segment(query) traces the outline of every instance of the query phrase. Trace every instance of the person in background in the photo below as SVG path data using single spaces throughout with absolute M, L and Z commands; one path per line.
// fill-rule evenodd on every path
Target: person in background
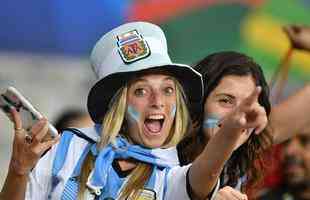
M 236 147 L 234 153 L 227 163 L 221 178 L 221 187 L 228 186 L 221 194 L 231 194 L 234 189 L 240 190 L 243 181 L 243 185 L 252 185 L 258 181 L 264 166 L 264 160 L 262 153 L 268 149 L 271 145 L 280 143 L 293 136 L 292 131 L 305 131 L 310 129 L 310 119 L 307 113 L 301 111 L 310 108 L 307 105 L 310 99 L 310 85 L 307 85 L 295 94 L 291 96 L 285 101 L 271 109 L 269 98 L 269 89 L 260 66 L 251 58 L 243 54 L 235 52 L 218 52 L 206 57 L 193 67 L 201 73 L 205 82 L 204 103 L 200 110 L 196 116 L 196 129 L 184 139 L 178 146 L 181 163 L 185 164 L 189 163 L 197 157 L 208 142 L 217 132 L 221 127 L 221 121 L 234 110 L 249 93 L 253 87 L 259 85 L 263 88 L 259 98 L 259 104 L 264 107 L 268 116 L 269 125 L 265 129 L 261 135 L 250 135 L 244 134 L 244 139 L 250 138 L 243 144 Z M 294 118 L 299 120 L 295 123 L 290 123 Z
M 280 185 L 275 188 L 270 189 L 264 192 L 258 199 L 261 200 L 310 200 L 310 134 L 301 133 L 286 141 L 282 144 L 282 161 L 281 166 L 283 177 L 283 181 Z
M 290 96 L 286 99 L 271 108 L 271 113 L 269 119 L 269 124 L 272 125 L 272 129 L 274 134 L 281 134 L 284 139 L 291 136 L 293 131 L 305 132 L 310 133 L 310 108 L 307 103 L 310 102 L 310 84 L 306 84 L 306 85 Z M 230 200 L 243 195 L 239 190 L 229 186 L 223 186 L 219 190 L 214 200 Z M 285 185 L 276 185 L 276 189 L 263 196 L 264 200 L 271 198 L 272 192 L 275 192 L 275 194 L 280 195 L 284 191 L 279 189 Z M 299 139 L 299 143 L 302 138 L 309 140 L 309 134 L 300 134 L 304 137 L 298 136 L 294 137 Z M 257 189 L 255 193 L 251 196 L 261 196 L 261 189 Z M 281 171 L 277 171 L 282 178 L 283 174 L 288 174 Z M 285 142 L 284 147 L 291 144 L 293 140 L 289 142 Z M 289 198 L 282 200 L 286 200 L 293 199 L 288 195 L 284 196 Z M 262 192 L 266 193 L 266 189 L 268 190 L 270 188 L 264 188 Z M 280 162 L 280 168 L 285 170 L 285 165 L 282 167 Z M 285 156 L 281 155 L 281 151 L 279 151 L 280 156 L 285 159 Z M 309 169 L 309 167 L 304 167 L 307 165 L 303 165 L 305 170 Z M 285 176 L 288 181 L 290 176 Z M 268 160 L 273 158 L 268 156 Z M 276 199 L 281 199 L 278 195 Z M 294 123 L 291 122 L 294 121 Z
M 291 95 L 286 99 L 278 104 L 274 105 L 271 111 L 270 118 L 270 125 L 273 130 L 273 136 L 275 139 L 275 143 L 280 143 L 291 137 L 297 133 L 310 133 L 310 109 L 309 105 L 310 97 L 310 83 L 306 82 L 304 87 L 303 87 L 296 92 Z M 310 27 L 301 25 L 290 25 L 282 27 L 287 35 L 290 42 L 292 48 L 310 54 Z
M 59 131 L 57 132 L 62 132 L 64 129 L 74 127 L 76 128 L 89 127 L 93 125 L 94 125 L 92 120 L 87 112 L 77 108 L 70 108 L 72 109 L 67 109 L 61 112 L 54 121 L 55 128 Z
M 218 96 L 218 108 L 222 107 L 224 115 L 231 111 L 243 97 L 242 91 L 247 91 L 242 89 L 247 88 L 247 85 L 251 85 L 251 81 L 242 84 L 241 80 L 252 75 L 256 82 L 261 82 L 265 86 L 261 94 L 260 101 L 267 110 L 267 114 L 269 114 L 270 106 L 267 100 L 262 100 L 268 98 L 269 94 L 269 90 L 260 68 L 253 60 L 245 55 L 239 54 L 235 52 L 220 52 L 209 56 L 201 61 L 195 66 L 202 75 L 205 82 L 205 92 L 203 114 L 198 116 L 198 129 L 201 136 L 193 134 L 186 138 L 180 143 L 179 148 L 188 152 L 185 156 L 181 154 L 181 163 L 183 158 L 186 162 L 186 159 L 189 163 L 191 159 L 187 160 L 189 155 L 194 159 L 201 150 L 197 143 L 203 146 L 215 132 L 214 128 L 220 128 L 216 125 L 219 120 L 219 116 L 208 113 L 206 100 L 210 97 L 208 95 L 216 92 L 222 96 Z M 307 103 L 310 102 L 310 84 L 306 84 L 304 87 L 284 101 L 277 105 L 271 108 L 269 119 L 269 127 L 265 134 L 261 134 L 259 137 L 265 136 L 266 142 L 262 149 L 266 148 L 273 142 L 277 144 L 291 137 L 297 132 L 310 132 L 310 116 L 309 118 L 310 108 Z M 241 198 L 245 195 L 240 192 L 240 188 L 235 181 L 228 181 L 238 179 L 241 181 L 240 171 L 246 172 L 252 164 L 252 171 L 258 171 L 253 163 L 253 156 L 249 163 L 236 160 L 237 154 L 235 151 L 235 158 L 231 158 L 226 167 L 232 164 L 233 170 L 226 170 L 226 175 L 222 173 L 222 181 L 231 186 L 223 185 L 215 198 L 219 200 Z M 295 25 L 283 27 L 287 34 L 293 47 L 297 49 L 308 51 L 310 50 L 310 27 Z M 256 153 L 248 147 L 248 156 Z M 206 135 L 202 136 L 203 128 L 205 131 Z M 234 164 L 238 166 L 239 170 L 236 170 Z M 189 145 L 194 142 L 192 149 Z M 220 90 L 225 91 L 222 95 Z M 241 148 L 237 150 L 240 154 Z M 232 75 L 228 78 L 224 76 Z M 239 69 L 243 64 L 243 68 Z M 212 92 L 217 89 L 219 91 Z M 229 55 L 232 60 L 229 60 Z M 253 134 L 252 138 L 256 137 Z M 243 147 L 247 146 L 244 143 Z M 238 77 L 240 82 L 238 84 Z
M 195 118 L 195 129 L 185 138 L 181 142 L 178 146 L 181 164 L 189 163 L 197 157 L 213 137 L 217 135 L 218 131 L 222 129 L 222 121 L 233 112 L 250 93 L 255 87 L 260 86 L 262 90 L 258 98 L 257 104 L 264 108 L 268 117 L 270 115 L 271 107 L 269 100 L 269 89 L 261 68 L 252 58 L 240 53 L 231 51 L 225 52 L 218 52 L 208 56 L 196 64 L 193 68 L 202 74 L 205 85 L 203 103 Z M 267 126 L 260 135 L 250 134 L 254 129 L 244 129 L 242 136 L 239 142 L 235 147 L 232 156 L 226 164 L 221 177 L 221 187 L 228 186 L 240 190 L 243 183 L 251 181 L 254 182 L 259 178 L 261 166 L 254 165 L 254 159 L 262 160 L 261 154 L 267 147 L 271 145 L 272 141 L 271 130 Z

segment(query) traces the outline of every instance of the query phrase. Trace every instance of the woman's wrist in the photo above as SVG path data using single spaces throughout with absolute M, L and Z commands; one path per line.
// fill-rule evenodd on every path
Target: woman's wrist
M 21 166 L 17 161 L 11 160 L 9 167 L 9 173 L 15 176 L 22 177 L 28 177 L 30 173 L 31 170 L 27 168 Z

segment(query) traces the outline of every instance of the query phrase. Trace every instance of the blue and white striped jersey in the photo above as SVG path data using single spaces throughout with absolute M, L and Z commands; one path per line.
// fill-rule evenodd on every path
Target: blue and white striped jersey
M 74 173 L 75 169 L 81 164 L 81 158 L 89 151 L 90 141 L 76 134 L 72 131 L 65 131 L 62 136 L 61 141 L 50 149 L 39 161 L 36 166 L 32 171 L 27 185 L 26 200 L 40 200 L 49 199 L 53 200 L 68 199 L 68 195 L 63 195 L 68 182 Z M 163 170 L 156 170 L 156 179 L 154 189 L 156 200 L 190 200 L 186 187 L 186 175 L 190 165 L 182 166 L 178 166 Z M 94 126 L 93 128 L 80 129 L 81 133 L 88 138 L 94 141 L 99 141 L 99 137 Z M 86 200 L 94 200 L 94 196 L 92 195 L 86 194 Z M 213 191 L 213 197 L 218 189 L 218 187 Z M 177 153 L 175 149 L 175 153 L 177 157 Z M 55 185 L 55 177 L 57 181 Z

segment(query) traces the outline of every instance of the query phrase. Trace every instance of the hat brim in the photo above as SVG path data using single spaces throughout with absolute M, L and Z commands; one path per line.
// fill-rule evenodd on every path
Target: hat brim
M 200 105 L 202 99 L 203 93 L 203 88 L 202 79 L 199 73 L 194 70 L 188 65 L 178 64 L 173 63 L 173 64 L 151 67 L 147 69 L 140 70 L 127 72 L 120 72 L 112 74 L 96 82 L 89 92 L 88 99 L 87 103 L 88 111 L 92 119 L 96 123 L 102 123 L 103 118 L 108 109 L 111 100 L 118 90 L 131 80 L 136 73 L 141 73 L 148 70 L 155 69 L 163 70 L 167 72 L 173 76 L 179 81 L 182 86 L 187 97 L 189 103 L 189 107 L 190 111 L 198 109 L 194 107 Z

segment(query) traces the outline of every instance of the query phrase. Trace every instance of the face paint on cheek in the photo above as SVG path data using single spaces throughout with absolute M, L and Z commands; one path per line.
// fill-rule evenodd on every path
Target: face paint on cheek
M 139 118 L 140 118 L 140 114 L 135 108 L 130 105 L 127 107 L 127 113 L 129 120 L 133 121 L 134 122 L 138 122 Z
M 215 128 L 219 125 L 220 117 L 218 115 L 214 114 L 209 114 L 211 115 L 207 115 L 204 119 L 203 124 L 203 128 Z
M 173 119 L 174 118 L 176 113 L 176 106 L 174 104 L 173 107 L 171 111 L 171 115 Z

